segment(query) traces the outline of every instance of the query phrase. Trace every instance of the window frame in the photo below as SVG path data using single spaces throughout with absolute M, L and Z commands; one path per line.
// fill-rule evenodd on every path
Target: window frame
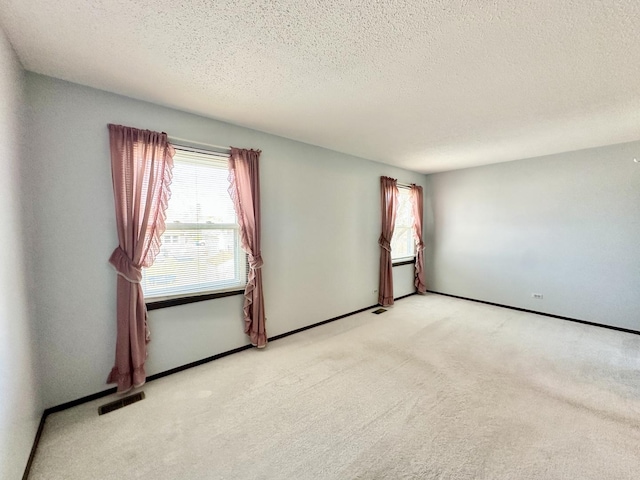
M 413 240 L 413 254 L 401 257 L 393 258 L 393 249 L 391 249 L 392 267 L 413 264 L 415 263 L 416 255 L 416 248 L 414 235 L 413 229 L 413 225 L 410 226 L 411 232 L 411 237 Z M 411 203 L 411 198 L 410 193 L 411 189 L 410 186 L 402 185 L 397 185 L 398 191 L 400 196 L 400 190 L 405 190 L 409 192 L 409 201 Z M 394 236 L 397 228 L 398 212 L 396 212 L 396 223 L 394 226 Z M 409 203 L 411 209 L 411 214 L 413 217 L 413 206 Z M 399 201 L 398 204 L 399 207 Z M 392 239 L 393 242 L 393 236 Z
M 181 292 L 173 294 L 150 296 L 145 295 L 145 303 L 148 310 L 153 310 L 214 299 L 244 294 L 248 279 L 248 261 L 247 254 L 242 250 L 240 238 L 240 226 L 236 223 L 194 223 L 166 222 L 164 235 L 172 235 L 171 231 L 179 231 L 234 230 L 234 253 L 236 262 L 241 260 L 237 271 L 244 272 L 244 280 L 237 284 L 233 284 L 227 287 L 200 290 L 191 292 Z M 210 163 L 205 159 L 190 162 L 196 164 L 200 163 L 204 165 L 208 163 L 214 168 L 216 163 L 221 164 L 226 161 L 228 167 L 229 153 L 221 152 L 172 143 L 177 155 L 181 152 L 210 156 Z M 190 163 L 188 159 L 184 160 L 177 159 L 185 163 Z

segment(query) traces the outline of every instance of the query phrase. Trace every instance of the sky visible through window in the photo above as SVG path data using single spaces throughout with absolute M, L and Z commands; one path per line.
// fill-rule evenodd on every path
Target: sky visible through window
M 178 161 L 175 162 L 171 187 L 172 194 L 167 213 L 167 223 L 236 223 L 236 217 L 232 201 L 228 193 L 228 170 L 221 168 L 213 168 L 197 163 L 187 163 Z

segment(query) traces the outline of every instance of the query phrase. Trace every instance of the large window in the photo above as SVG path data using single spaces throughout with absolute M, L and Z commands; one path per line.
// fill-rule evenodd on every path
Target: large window
M 246 256 L 240 247 L 239 228 L 233 204 L 228 192 L 228 158 L 220 155 L 178 149 L 174 157 L 173 179 L 171 185 L 171 197 L 167 211 L 166 230 L 162 238 L 162 246 L 153 266 L 143 271 L 142 285 L 146 300 L 158 300 L 168 298 L 191 296 L 243 288 L 246 283 Z
M 413 231 L 413 222 L 414 224 L 413 212 L 409 188 L 403 187 L 399 187 L 398 206 L 394 231 L 391 243 L 391 255 L 392 259 L 395 263 L 414 258 L 415 254 L 415 241 Z

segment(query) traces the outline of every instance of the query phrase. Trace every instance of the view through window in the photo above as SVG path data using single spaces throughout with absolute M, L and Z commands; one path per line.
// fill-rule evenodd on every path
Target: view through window
M 409 187 L 398 187 L 399 192 L 398 199 L 398 207 L 394 231 L 391 242 L 391 255 L 393 261 L 407 260 L 415 256 L 415 241 L 413 233 L 413 226 L 414 220 Z
M 173 178 L 171 185 L 171 196 L 167 211 L 166 230 L 162 238 L 162 247 L 152 267 L 143 270 L 142 286 L 146 299 L 155 299 L 188 296 L 243 288 L 246 283 L 246 257 L 240 246 L 239 229 L 233 203 L 228 192 L 228 158 L 221 155 L 177 149 L 174 158 Z

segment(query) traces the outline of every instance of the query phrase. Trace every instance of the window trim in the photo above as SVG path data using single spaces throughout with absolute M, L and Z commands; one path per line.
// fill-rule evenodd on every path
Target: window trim
M 244 294 L 245 290 L 233 289 L 235 290 L 223 291 L 217 291 L 213 293 L 200 294 L 188 296 L 181 296 L 173 298 L 168 298 L 161 300 L 153 300 L 149 302 L 146 302 L 147 311 L 149 311 L 166 308 L 205 301 L 232 296 Z
M 392 262 L 392 267 L 407 265 L 414 265 L 416 257 L 414 256 L 412 257 L 404 257 L 396 259 Z
M 395 258 L 393 258 L 393 251 L 391 251 L 392 267 L 396 266 L 405 265 L 411 263 L 415 263 L 416 251 L 415 240 L 413 243 L 413 255 Z M 397 185 L 398 190 L 406 190 L 409 194 L 409 199 L 410 197 L 411 187 L 406 185 Z M 395 233 L 396 226 L 394 223 L 394 235 Z M 408 228 L 413 229 L 413 225 Z M 397 223 L 397 216 L 396 221 Z

